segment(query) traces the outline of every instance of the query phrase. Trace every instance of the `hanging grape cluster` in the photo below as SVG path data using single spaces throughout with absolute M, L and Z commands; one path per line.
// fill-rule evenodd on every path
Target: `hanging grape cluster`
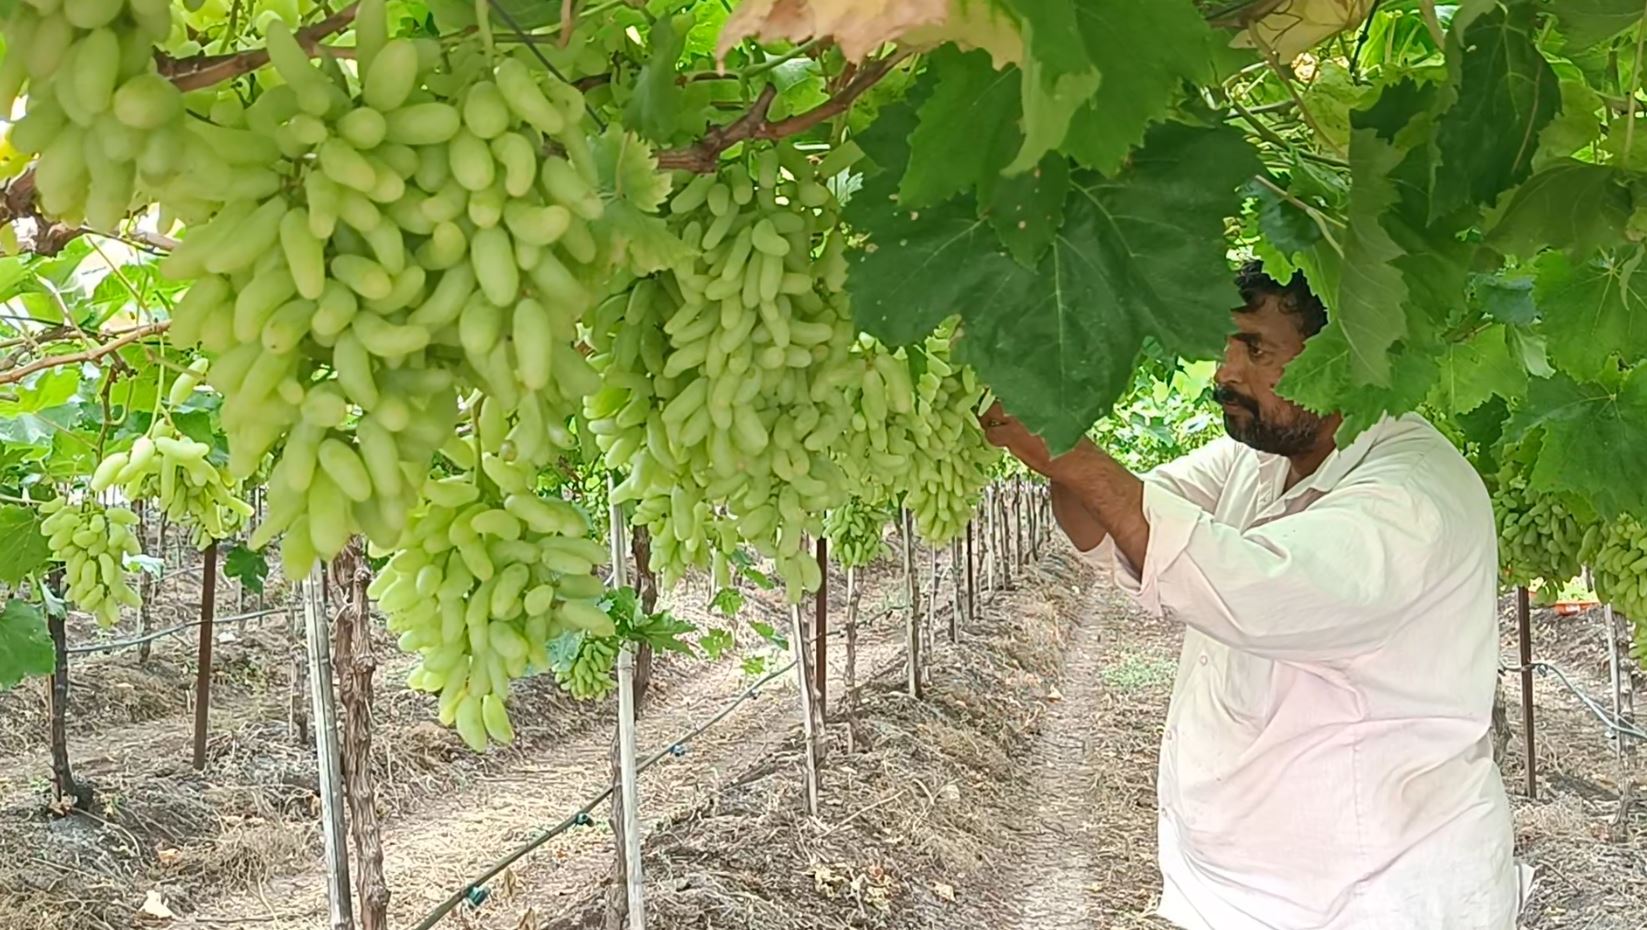
M 579 700 L 592 700 L 602 698 L 614 691 L 616 687 L 613 671 L 620 648 L 619 640 L 615 637 L 586 634 L 579 638 L 577 652 L 565 663 L 554 668 L 555 680 L 568 694 Z
M 190 218 L 200 223 L 162 265 L 166 275 L 199 280 L 174 312 L 173 337 L 217 356 L 207 379 L 225 396 L 221 419 L 230 440 L 232 475 L 245 477 L 283 440 L 269 483 L 269 516 L 253 541 L 262 545 L 281 532 L 287 575 L 300 576 L 317 557 L 334 556 L 354 531 L 390 546 L 406 525 L 434 452 L 455 435 L 460 390 L 476 386 L 495 402 L 497 415 L 519 427 L 509 457 L 541 462 L 575 443 L 566 421 L 599 380 L 574 346 L 578 322 L 606 271 L 589 224 L 603 215 L 592 154 L 581 131 L 582 101 L 576 89 L 470 45 L 444 50 L 432 41 L 387 37 L 358 24 L 357 82 L 331 62 L 312 63 L 280 19 L 269 26 L 268 53 L 283 83 L 270 87 L 243 111 L 233 104 L 214 109 L 213 148 L 233 165 L 225 177 L 204 179 L 188 197 L 211 202 Z M 567 155 L 543 154 L 550 139 Z
M 902 499 L 914 516 L 917 532 L 932 545 L 944 545 L 963 533 L 976 508 L 1000 454 L 985 439 L 976 417 L 987 393 L 970 369 L 950 362 L 949 336 L 941 331 L 915 347 L 893 350 L 865 335 L 854 349 L 859 372 L 844 391 L 855 411 L 850 431 L 836 458 L 855 483 L 888 500 Z
M 862 567 L 872 563 L 885 551 L 884 530 L 893 517 L 889 506 L 869 502 L 858 496 L 853 496 L 844 504 L 831 510 L 825 517 L 824 534 L 829 541 L 831 557 L 844 568 Z
M 171 0 L 27 0 L 7 5 L 12 10 L 2 25 L 8 50 L 0 64 L 0 115 L 10 116 L 14 100 L 26 89 L 28 112 L 9 129 L 9 144 L 24 155 L 39 155 L 33 179 L 41 208 L 66 224 L 110 231 L 126 216 L 140 187 L 154 192 L 172 186 L 197 161 L 191 152 L 210 143 L 195 130 L 207 124 L 184 118 L 183 94 L 156 71 L 154 47 L 172 32 Z
M 850 360 L 853 328 L 842 290 L 846 272 L 841 235 L 824 236 L 836 223 L 834 198 L 798 151 L 782 144 L 755 156 L 756 170 L 737 162 L 690 182 L 671 200 L 672 227 L 696 255 L 665 273 L 638 281 L 626 294 L 606 301 L 593 316 L 591 340 L 604 387 L 586 401 L 585 413 L 608 467 L 629 471 L 613 500 L 636 502 L 634 519 L 652 530 L 652 566 L 670 586 L 692 567 L 709 569 L 722 587 L 730 581 L 729 554 L 746 544 L 775 561 L 791 601 L 818 587 L 822 572 L 801 540 L 822 531 L 822 514 L 846 500 L 844 477 L 827 452 L 848 427 L 851 414 L 841 389 L 857 372 Z
M 1647 527 L 1634 517 L 1626 516 L 1602 526 L 1585 557 L 1593 570 L 1597 595 L 1602 601 L 1610 603 L 1633 623 L 1634 656 L 1647 668 Z
M 170 521 L 192 529 L 194 546 L 203 550 L 211 541 L 225 539 L 240 531 L 254 514 L 253 508 L 234 493 L 221 467 L 209 460 L 210 445 L 178 434 L 169 423 L 159 420 L 149 433 L 137 439 L 130 450 L 111 454 L 102 461 L 94 473 L 89 487 L 96 494 L 116 486 L 127 501 L 155 500 Z
M 367 590 L 387 616 L 389 630 L 400 634 L 399 647 L 421 657 L 407 679 L 411 688 L 439 695 L 439 714 L 442 724 L 456 724 L 464 740 L 478 752 L 490 741 L 510 742 L 506 704 L 510 682 L 533 670 L 549 671 L 548 642 L 571 630 L 610 636 L 614 625 L 599 603 L 605 588 L 594 567 L 607 561 L 606 547 L 588 538 L 588 519 L 569 503 L 533 493 L 536 472 L 483 452 L 480 473 L 463 473 L 428 483 L 425 502 L 412 515 L 395 552 Z
M 91 498 L 73 505 L 61 497 L 40 505 L 40 511 L 47 516 L 41 525 L 54 560 L 62 564 L 68 597 L 78 608 L 94 615 L 102 627 L 108 628 L 117 624 L 121 607 L 138 608 L 143 602 L 126 579 L 125 558 L 140 554 L 140 544 L 132 528 L 139 524 L 138 516 L 126 508 L 106 506 Z
M 1559 585 L 1579 574 L 1587 547 L 1594 545 L 1601 528 L 1592 525 L 1588 530 L 1557 496 L 1535 491 L 1530 487 L 1526 474 L 1512 461 L 1497 475 L 1492 502 L 1498 532 L 1500 569 L 1503 580 L 1512 585 L 1525 585 L 1536 579 Z

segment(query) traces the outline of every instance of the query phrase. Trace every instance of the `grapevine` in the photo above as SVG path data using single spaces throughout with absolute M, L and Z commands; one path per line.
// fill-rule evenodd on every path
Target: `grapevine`
M 138 516 L 123 507 L 105 506 L 90 498 L 74 505 L 58 498 L 41 504 L 40 511 L 47 516 L 42 525 L 54 561 L 62 563 L 69 599 L 80 609 L 93 614 L 104 628 L 116 625 L 122 607 L 137 608 L 143 603 L 126 578 L 125 558 L 140 554 L 140 544 L 132 528 L 139 524 Z
M 605 386 L 585 402 L 585 413 L 608 466 L 630 471 L 613 500 L 636 501 L 634 519 L 653 531 L 652 567 L 672 586 L 689 567 L 710 569 L 721 587 L 731 579 L 727 556 L 745 542 L 775 561 L 791 601 L 818 587 L 822 575 L 801 537 L 822 532 L 822 513 L 845 500 L 845 479 L 827 452 L 850 423 L 841 387 L 854 376 L 848 360 L 853 333 L 841 291 L 846 273 L 841 235 L 825 235 L 834 225 L 834 198 L 798 150 L 780 145 L 759 152 L 754 172 L 737 161 L 687 184 L 670 202 L 671 226 L 697 255 L 603 303 L 593 318 L 591 341 Z

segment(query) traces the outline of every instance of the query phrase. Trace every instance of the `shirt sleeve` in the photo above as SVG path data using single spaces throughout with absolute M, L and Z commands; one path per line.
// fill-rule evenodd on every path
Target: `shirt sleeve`
M 1177 459 L 1159 466 L 1140 476 L 1147 489 L 1151 485 L 1166 489 L 1210 514 L 1216 509 L 1223 487 L 1227 484 L 1236 448 L 1232 440 L 1220 439 Z M 1139 592 L 1138 570 L 1114 547 L 1112 538 L 1106 535 L 1101 543 L 1089 550 L 1079 550 L 1082 556 L 1099 568 L 1111 572 L 1115 585 L 1136 596 Z
M 1433 503 L 1394 483 L 1371 482 L 1339 488 L 1305 510 L 1244 531 L 1218 522 L 1194 502 L 1159 485 L 1145 485 L 1144 510 L 1151 532 L 1144 566 L 1129 578 L 1127 561 L 1117 554 L 1116 581 L 1156 614 L 1182 622 L 1235 649 L 1284 661 L 1322 661 L 1349 658 L 1379 647 L 1410 615 L 1443 560 L 1442 521 Z

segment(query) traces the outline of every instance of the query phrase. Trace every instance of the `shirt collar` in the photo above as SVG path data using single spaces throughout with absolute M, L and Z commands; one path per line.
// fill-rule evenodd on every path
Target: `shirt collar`
M 1372 426 L 1362 432 L 1347 446 L 1334 449 L 1314 472 L 1289 490 L 1278 494 L 1277 501 L 1289 499 L 1308 492 L 1326 493 L 1332 490 L 1356 467 L 1363 462 L 1374 446 L 1387 436 L 1404 417 L 1397 418 L 1386 415 Z M 1259 452 L 1261 470 L 1272 479 L 1278 492 L 1290 470 L 1290 461 L 1284 456 Z

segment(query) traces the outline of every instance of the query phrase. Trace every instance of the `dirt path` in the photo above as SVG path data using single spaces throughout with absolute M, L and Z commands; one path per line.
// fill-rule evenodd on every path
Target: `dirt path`
M 608 727 L 596 726 L 553 748 L 540 765 L 532 759 L 454 790 L 384 825 L 385 871 L 391 887 L 390 924 L 408 926 L 512 847 L 576 809 L 606 784 L 611 735 Z M 644 822 L 653 824 L 703 801 L 788 737 L 796 711 L 795 680 L 786 674 L 690 746 L 684 755 L 652 768 L 640 780 Z M 324 873 L 319 865 L 203 906 L 177 927 L 208 927 L 256 919 L 276 928 L 323 928 L 326 911 Z M 748 683 L 735 663 L 722 662 L 682 684 L 648 707 L 638 729 L 643 757 L 680 736 L 743 692 Z M 610 837 L 603 807 L 595 813 L 596 825 L 563 834 L 515 868 L 530 873 L 535 896 L 577 893 L 602 876 L 610 868 Z M 902 649 L 887 623 L 866 634 L 859 648 L 859 676 L 895 662 Z M 488 887 L 487 920 L 514 927 L 514 919 L 504 919 L 519 872 L 510 872 Z M 832 677 L 844 676 L 843 649 L 831 653 Z

